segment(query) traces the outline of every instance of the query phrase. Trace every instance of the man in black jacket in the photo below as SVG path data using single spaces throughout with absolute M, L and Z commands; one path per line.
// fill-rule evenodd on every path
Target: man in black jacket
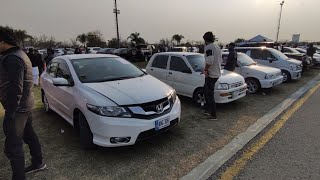
M 224 68 L 225 69 L 230 71 L 234 71 L 237 63 L 237 52 L 235 50 L 235 45 L 234 43 L 230 43 L 229 46 L 229 52 L 226 64 Z
M 12 179 L 17 180 L 21 180 L 25 179 L 25 173 L 29 173 L 47 168 L 43 161 L 41 147 L 37 136 L 32 127 L 32 112 L 34 101 L 32 90 L 33 86 L 32 75 L 32 66 L 28 57 L 17 45 L 12 31 L 0 29 L 0 54 L 3 56 L 0 60 L 0 101 L 5 110 L 5 116 L 3 122 L 3 129 L 6 137 L 5 142 L 5 153 L 10 161 L 13 173 L 12 175 Z M 23 141 L 29 146 L 32 159 L 32 165 L 26 168 L 25 167 L 25 161 L 23 147 Z

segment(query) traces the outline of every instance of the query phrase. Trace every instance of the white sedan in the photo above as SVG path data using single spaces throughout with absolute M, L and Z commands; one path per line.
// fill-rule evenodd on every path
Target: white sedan
M 69 55 L 57 57 L 51 61 L 46 70 L 41 77 L 42 97 L 46 112 L 53 110 L 66 120 L 70 124 L 79 129 L 80 135 L 80 141 L 84 148 L 91 148 L 94 144 L 106 147 L 112 147 L 132 145 L 139 141 L 159 134 L 174 127 L 179 123 L 181 114 L 181 106 L 180 101 L 176 94 L 175 90 L 153 77 L 147 74 L 122 58 L 112 55 L 86 54 L 88 55 Z
M 283 81 L 283 77 L 280 69 L 261 65 L 257 64 L 252 58 L 247 55 L 243 53 L 237 53 L 238 57 L 237 58 L 238 60 L 237 65 L 235 71 L 236 72 L 244 77 L 247 85 L 248 85 L 248 92 L 252 94 L 255 93 L 262 88 L 272 88 L 272 87 L 280 85 Z M 223 61 L 222 65 L 224 66 L 225 65 L 227 61 L 227 57 L 229 53 L 225 52 L 221 55 L 223 55 Z
M 203 87 L 205 83 L 205 77 L 202 73 L 204 68 L 205 60 L 203 54 L 186 52 L 167 52 L 163 53 L 158 53 L 153 56 L 147 65 L 146 70 L 148 73 L 176 89 L 177 93 L 184 96 L 191 97 L 197 103 L 203 103 Z M 216 103 L 228 103 L 237 100 L 246 96 L 247 86 L 244 79 L 241 75 L 226 70 L 222 70 L 222 76 L 218 80 L 216 84 L 214 94 Z

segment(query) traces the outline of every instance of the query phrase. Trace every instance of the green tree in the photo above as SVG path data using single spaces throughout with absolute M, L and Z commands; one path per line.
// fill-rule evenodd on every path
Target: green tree
M 183 35 L 175 34 L 174 36 L 173 34 L 172 41 L 176 41 L 177 45 L 180 45 L 182 39 L 184 39 L 184 36 Z
M 24 30 L 20 30 L 20 29 L 18 30 L 14 30 L 15 37 L 18 43 L 18 44 L 22 45 L 23 48 L 25 43 L 25 42 L 27 39 L 30 40 L 33 38 L 31 35 L 27 34 L 28 33 Z
M 102 33 L 99 31 L 92 31 L 87 34 L 87 46 L 92 47 L 96 46 L 101 47 L 106 47 L 106 42 L 104 41 Z
M 233 42 L 236 43 L 244 42 L 246 40 L 243 38 L 238 38 Z
M 87 37 L 87 34 L 83 33 L 79 35 L 78 35 L 76 39 L 78 41 L 84 45 L 85 48 L 87 44 L 88 35 Z
M 136 32 L 135 33 L 131 33 L 129 37 L 126 39 L 130 40 L 131 44 L 137 45 L 140 44 L 145 44 L 145 40 L 141 37 L 140 38 L 140 33 Z

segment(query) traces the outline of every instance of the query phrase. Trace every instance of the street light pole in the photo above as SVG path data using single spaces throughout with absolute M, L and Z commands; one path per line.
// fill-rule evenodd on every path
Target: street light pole
M 281 7 L 280 12 L 279 20 L 278 24 L 278 28 L 277 33 L 276 42 L 278 42 L 279 35 L 281 22 L 282 10 L 283 6 L 285 1 L 282 1 L 280 4 Z
M 114 0 L 114 4 L 115 8 L 113 9 L 113 13 L 115 13 L 116 23 L 116 28 L 117 36 L 118 48 L 120 48 L 120 38 L 119 31 L 118 18 L 118 14 L 120 14 L 120 10 L 118 10 L 117 5 L 117 0 Z

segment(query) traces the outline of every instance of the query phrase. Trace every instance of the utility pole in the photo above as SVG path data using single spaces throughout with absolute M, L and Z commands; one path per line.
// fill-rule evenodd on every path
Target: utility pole
M 115 14 L 116 22 L 116 30 L 117 36 L 118 48 L 120 48 L 120 38 L 119 31 L 118 18 L 118 14 L 120 14 L 120 10 L 118 10 L 117 5 L 117 0 L 114 0 L 114 5 L 115 9 L 114 7 L 113 12 Z
M 276 42 L 278 42 L 279 35 L 281 22 L 282 10 L 283 6 L 285 2 L 286 1 L 282 1 L 280 4 L 281 7 L 280 12 L 279 20 L 278 24 L 278 28 L 277 33 Z

